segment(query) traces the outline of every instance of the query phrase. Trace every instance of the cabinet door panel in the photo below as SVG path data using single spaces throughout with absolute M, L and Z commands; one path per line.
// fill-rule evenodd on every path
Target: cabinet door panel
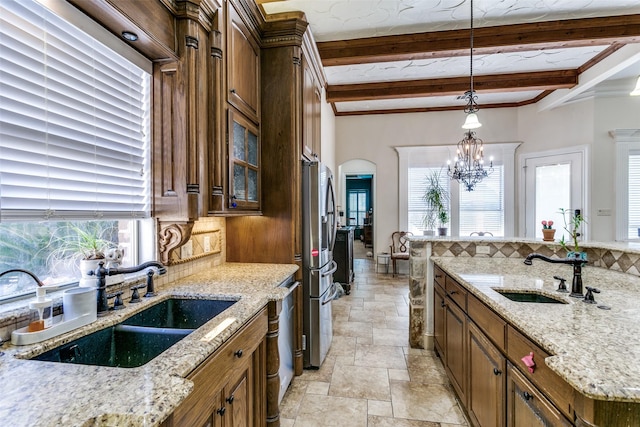
M 227 60 L 228 66 L 227 72 L 228 88 L 228 101 L 245 114 L 255 120 L 259 119 L 259 76 L 260 50 L 253 36 L 236 11 L 231 2 L 229 2 L 228 39 L 228 56 Z
M 498 350 L 473 323 L 469 321 L 468 328 L 468 335 L 469 357 L 468 363 L 469 375 L 468 395 L 469 401 L 468 409 L 469 415 L 476 425 L 484 427 L 499 427 L 504 426 L 504 420 L 506 389 L 505 374 L 506 360 Z
M 454 304 L 451 299 L 447 299 L 446 326 L 446 347 L 445 351 L 446 357 L 446 368 L 449 372 L 451 381 L 453 386 L 464 405 L 467 405 L 466 392 L 466 365 L 465 360 L 467 348 L 465 343 L 466 333 L 466 317 L 463 311 Z
M 507 408 L 507 427 L 534 427 L 538 426 L 543 427 L 567 427 L 571 425 L 563 416 L 537 389 L 534 385 L 530 382 L 512 365 L 508 363 L 507 381 L 508 385 Z
M 230 184 L 229 192 L 230 198 L 230 209 L 259 210 L 260 206 L 260 146 L 257 127 L 243 116 L 235 111 L 229 110 L 229 142 L 231 146 L 229 152 L 229 169 L 231 174 L 229 178 Z
M 434 301 L 434 342 L 436 351 L 439 353 L 443 361 L 446 360 L 445 345 L 445 328 L 446 306 L 446 300 L 444 294 L 444 292 L 437 283 L 434 287 L 434 292 L 435 296 Z

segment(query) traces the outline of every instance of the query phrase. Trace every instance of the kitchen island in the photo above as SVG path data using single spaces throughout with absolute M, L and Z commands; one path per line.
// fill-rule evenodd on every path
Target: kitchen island
M 158 290 L 158 295 L 137 304 L 127 304 L 125 309 L 110 313 L 87 326 L 40 343 L 27 346 L 16 346 L 6 343 L 0 348 L 0 419 L 4 425 L 25 426 L 100 426 L 156 426 L 165 421 L 193 390 L 193 383 L 185 378 L 207 359 L 257 314 L 261 312 L 272 301 L 281 301 L 291 290 L 279 286 L 292 278 L 298 267 L 291 265 L 226 263 L 169 283 Z M 137 368 L 116 368 L 36 361 L 29 358 L 90 333 L 118 323 L 133 314 L 170 297 L 198 298 L 202 299 L 213 298 L 237 300 L 235 304 L 146 364 Z
M 594 294 L 596 304 L 590 304 L 557 291 L 559 282 L 554 276 L 564 277 L 571 288 L 572 266 L 548 263 L 537 259 L 530 266 L 523 264 L 523 258 L 431 256 L 435 268 L 434 278 L 435 348 L 441 353 L 455 349 L 463 353 L 457 361 L 450 356 L 442 358 L 452 383 L 475 425 L 501 425 L 506 416 L 508 426 L 518 417 L 521 421 L 524 406 L 529 405 L 533 416 L 544 419 L 552 425 L 637 425 L 640 420 L 640 373 L 638 362 L 640 355 L 640 312 L 637 301 L 640 296 L 640 276 L 588 265 L 582 268 L 583 286 L 595 287 L 601 292 Z M 504 291 L 545 296 L 562 303 L 517 302 L 503 296 Z M 555 415 L 547 417 L 539 407 L 534 407 L 536 401 L 549 401 Z M 529 371 L 523 360 L 530 352 L 536 355 L 534 369 Z M 478 407 L 488 402 L 497 406 L 492 413 Z M 487 400 L 487 389 L 495 391 L 496 398 Z M 479 371 L 491 366 L 493 372 L 484 376 Z M 626 256 L 627 267 L 632 264 Z

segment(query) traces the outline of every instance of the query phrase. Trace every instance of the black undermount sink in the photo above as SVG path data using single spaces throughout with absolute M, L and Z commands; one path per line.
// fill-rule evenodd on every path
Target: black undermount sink
M 535 303 L 558 304 L 567 304 L 567 302 L 558 299 L 552 298 L 542 294 L 534 292 L 524 292 L 512 291 L 500 290 L 494 289 L 494 290 L 508 299 L 512 301 L 521 302 Z
M 173 298 L 158 303 L 125 320 L 118 324 L 95 332 L 55 348 L 32 358 L 34 360 L 125 368 L 139 367 L 145 364 L 235 303 L 237 301 L 184 299 Z

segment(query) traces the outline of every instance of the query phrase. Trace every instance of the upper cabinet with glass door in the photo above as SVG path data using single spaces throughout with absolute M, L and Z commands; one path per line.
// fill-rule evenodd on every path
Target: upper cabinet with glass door
M 240 114 L 230 109 L 229 114 L 229 193 L 230 197 L 229 208 L 231 209 L 256 211 L 260 209 L 260 145 L 258 129 L 252 122 L 246 119 Z

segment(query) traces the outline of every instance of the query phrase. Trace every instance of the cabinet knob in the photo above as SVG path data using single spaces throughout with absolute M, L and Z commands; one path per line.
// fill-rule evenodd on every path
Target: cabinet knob
M 533 395 L 532 395 L 526 391 L 525 390 L 522 394 L 522 395 L 525 400 L 529 400 L 533 399 Z
M 496 368 L 494 368 L 493 371 L 494 375 L 498 376 L 502 374 L 502 371 Z
M 224 406 L 220 408 L 215 412 L 221 416 L 225 416 L 224 415 L 226 411 L 226 406 L 225 408 Z
M 233 394 L 227 398 L 226 397 L 226 401 L 230 404 L 232 404 L 235 398 Z
M 244 350 L 240 349 L 235 352 L 234 353 L 235 357 L 240 358 L 243 356 L 243 351 Z
M 446 304 L 444 300 L 441 300 L 441 306 L 442 308 L 446 307 Z
M 235 88 L 231 88 L 233 89 L 230 89 L 230 92 L 234 94 L 236 93 L 236 89 Z

